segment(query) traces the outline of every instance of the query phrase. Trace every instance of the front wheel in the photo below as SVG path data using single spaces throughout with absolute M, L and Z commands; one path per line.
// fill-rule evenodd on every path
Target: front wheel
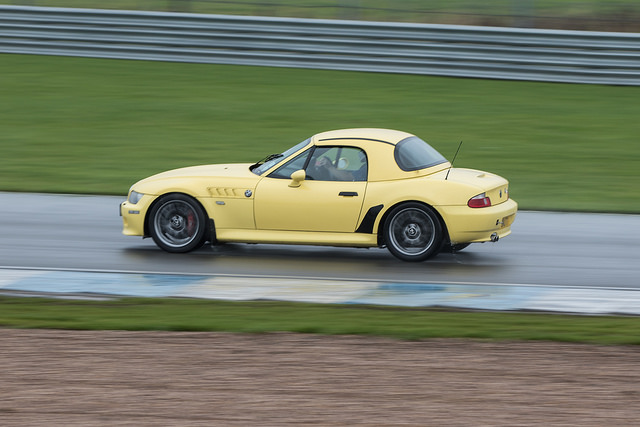
M 198 248 L 204 244 L 206 236 L 206 221 L 204 212 L 200 205 L 192 198 L 183 194 L 169 194 L 161 197 L 151 210 L 149 216 L 149 231 L 155 243 L 165 251 L 176 253 L 188 252 Z
M 389 251 L 400 260 L 417 262 L 423 261 L 438 253 L 443 241 L 443 233 L 441 224 L 438 217 L 432 209 L 418 203 L 407 203 L 393 208 L 384 224 L 384 238 Z

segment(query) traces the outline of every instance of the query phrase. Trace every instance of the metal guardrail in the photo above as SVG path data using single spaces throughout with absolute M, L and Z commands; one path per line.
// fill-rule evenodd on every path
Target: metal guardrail
M 521 29 L 509 28 L 305 19 L 151 12 L 9 6 L 0 6 L 0 53 L 17 53 L 245 65 L 252 65 L 502 79 L 624 85 L 640 85 L 640 34 Z

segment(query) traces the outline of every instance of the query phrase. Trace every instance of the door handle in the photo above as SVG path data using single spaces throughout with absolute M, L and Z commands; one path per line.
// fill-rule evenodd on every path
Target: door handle
M 357 192 L 343 191 L 339 193 L 339 196 L 348 197 L 353 197 L 358 196 L 358 194 Z

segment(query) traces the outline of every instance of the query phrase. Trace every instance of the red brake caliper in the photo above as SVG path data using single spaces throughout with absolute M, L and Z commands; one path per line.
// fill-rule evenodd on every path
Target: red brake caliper
M 189 236 L 192 236 L 194 232 L 195 226 L 194 216 L 193 212 L 190 212 L 187 217 L 187 229 Z

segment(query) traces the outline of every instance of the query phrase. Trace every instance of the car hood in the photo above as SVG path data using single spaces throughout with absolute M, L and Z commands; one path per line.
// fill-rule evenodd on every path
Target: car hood
M 243 193 L 249 189 L 254 189 L 261 176 L 253 174 L 249 169 L 251 164 L 246 164 L 219 164 L 188 167 L 162 172 L 144 179 L 133 185 L 132 189 L 140 193 L 156 195 L 169 192 L 182 192 L 195 196 L 210 196 L 219 193 L 218 189 L 234 189 Z
M 220 164 L 206 165 L 187 167 L 171 170 L 156 174 L 142 181 L 155 180 L 179 177 L 180 178 L 215 178 L 246 177 L 256 177 L 249 169 L 250 164 L 246 164 Z

